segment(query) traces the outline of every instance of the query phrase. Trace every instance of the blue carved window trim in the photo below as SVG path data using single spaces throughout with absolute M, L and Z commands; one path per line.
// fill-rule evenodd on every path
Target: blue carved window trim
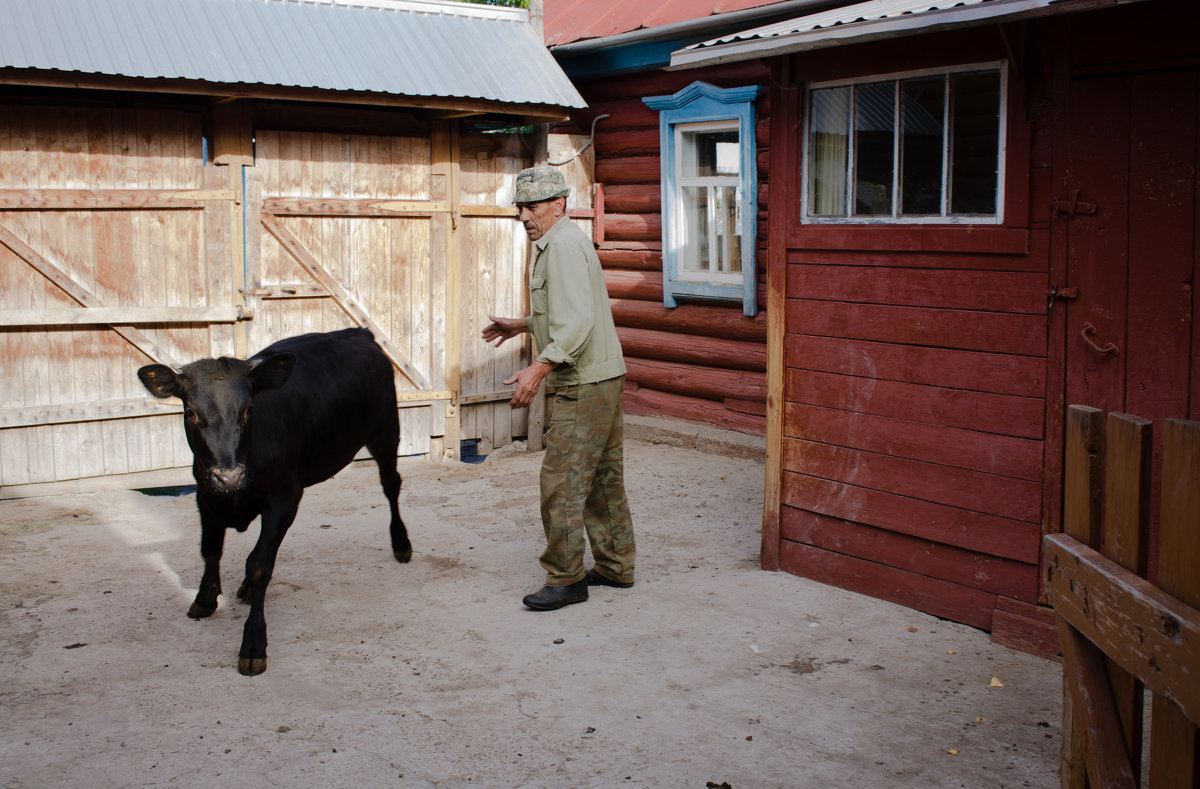
M 661 188 L 663 249 L 663 304 L 673 309 L 679 299 L 741 301 L 745 316 L 757 314 L 755 243 L 757 211 L 757 181 L 754 101 L 761 91 L 760 85 L 723 89 L 698 81 L 672 95 L 645 97 L 644 104 L 660 113 Z M 738 200 L 736 225 L 740 239 L 740 281 L 730 274 L 712 274 L 683 271 L 681 250 L 686 240 L 684 225 L 684 198 L 680 135 L 691 129 L 704 131 L 713 127 L 737 131 L 739 167 L 737 181 Z

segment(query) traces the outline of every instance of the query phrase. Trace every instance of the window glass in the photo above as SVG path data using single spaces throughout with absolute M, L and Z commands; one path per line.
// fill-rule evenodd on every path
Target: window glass
M 902 105 L 902 183 L 901 212 L 905 214 L 937 215 L 941 213 L 941 194 L 943 178 L 944 105 L 945 77 L 937 76 L 902 81 L 901 85 Z
M 740 149 L 737 130 L 728 131 L 698 132 L 683 132 L 683 159 L 681 177 L 686 178 L 718 176 L 716 175 L 737 176 L 740 170 Z
M 1002 145 L 1002 73 L 1000 68 L 978 68 L 972 71 L 905 76 L 810 88 L 807 121 L 805 214 L 813 218 L 910 221 L 951 220 L 957 217 L 999 219 Z
M 809 213 L 825 216 L 844 216 L 846 205 L 846 177 L 848 158 L 850 103 L 851 88 L 843 87 L 812 91 L 809 149 L 809 193 L 811 197 Z
M 858 215 L 891 215 L 892 208 L 894 159 L 895 97 L 895 83 L 887 83 L 858 86 L 854 93 L 855 160 L 854 213 Z
M 703 262 L 709 259 L 709 221 L 708 189 L 704 187 L 682 187 L 684 233 L 686 252 L 681 258 L 681 267 L 684 272 L 694 272 L 706 270 Z
M 681 211 L 683 233 L 679 259 L 681 274 L 712 274 L 741 272 L 739 191 L 741 151 L 740 138 L 737 128 L 711 128 L 712 124 L 701 124 L 702 128 L 690 128 L 680 125 L 679 132 Z
M 716 235 L 719 244 L 714 262 L 717 271 L 737 273 L 741 273 L 741 242 L 739 209 L 740 199 L 740 189 L 732 186 L 714 187 L 713 194 L 716 202 L 714 216 L 717 222 Z
M 1000 81 L 998 72 L 978 72 L 952 76 L 951 81 L 951 94 L 953 98 L 953 113 L 951 119 L 953 129 L 952 156 L 951 211 L 957 214 L 996 214 L 997 199 L 999 138 L 999 109 Z

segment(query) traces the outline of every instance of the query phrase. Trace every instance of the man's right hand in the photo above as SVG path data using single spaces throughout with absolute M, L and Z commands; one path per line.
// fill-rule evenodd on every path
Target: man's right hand
M 495 340 L 495 346 L 499 348 L 506 340 L 528 331 L 527 325 L 524 318 L 505 318 L 489 315 L 490 324 L 484 328 L 481 335 L 483 340 L 489 343 Z

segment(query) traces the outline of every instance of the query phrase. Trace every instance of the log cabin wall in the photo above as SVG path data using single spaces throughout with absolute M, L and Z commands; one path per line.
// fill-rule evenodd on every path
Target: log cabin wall
M 595 178 L 602 217 L 594 232 L 628 369 L 624 405 L 627 413 L 680 419 L 762 436 L 766 423 L 767 320 L 764 311 L 768 212 L 767 189 L 770 107 L 766 67 L 758 62 L 717 69 L 635 74 L 576 83 L 590 106 L 553 130 L 589 135 L 594 119 L 608 114 L 595 125 Z M 659 115 L 641 102 L 643 97 L 672 94 L 698 80 L 723 88 L 756 85 L 765 86 L 755 106 L 758 190 L 757 271 L 760 313 L 752 318 L 743 316 L 740 304 L 692 301 L 670 309 L 663 306 L 663 278 L 659 138 Z

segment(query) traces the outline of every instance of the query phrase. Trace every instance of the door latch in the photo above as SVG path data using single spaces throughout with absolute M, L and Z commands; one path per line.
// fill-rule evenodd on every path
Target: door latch
M 1051 200 L 1052 214 L 1052 218 L 1062 214 L 1069 216 L 1084 215 L 1094 215 L 1097 210 L 1097 205 L 1093 203 L 1079 201 L 1081 189 L 1075 189 L 1073 194 L 1071 200 Z
M 1079 293 L 1077 287 L 1066 287 L 1060 288 L 1053 283 L 1047 291 L 1048 300 L 1047 321 L 1050 320 L 1056 300 L 1073 300 L 1078 298 Z

